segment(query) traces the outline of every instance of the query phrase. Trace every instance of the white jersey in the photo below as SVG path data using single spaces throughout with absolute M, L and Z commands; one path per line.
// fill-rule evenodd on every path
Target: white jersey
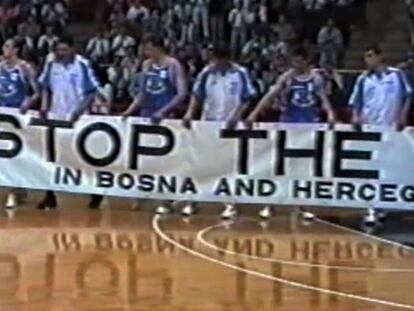
M 80 106 L 85 97 L 85 95 L 96 92 L 99 86 L 98 82 L 88 61 L 80 55 L 76 55 L 73 62 L 68 64 L 64 64 L 56 61 L 54 57 L 49 58 L 39 79 L 39 83 L 43 88 L 47 88 L 52 94 L 52 99 L 50 113 L 52 118 L 60 120 L 69 120 L 73 114 Z
M 359 76 L 354 88 L 349 104 L 356 110 L 361 112 L 362 123 L 367 124 L 391 127 L 396 126 L 400 120 L 404 102 L 412 93 L 412 89 L 408 82 L 404 73 L 398 69 L 389 67 L 383 72 L 379 74 L 365 72 Z
M 207 66 L 198 76 L 194 86 L 193 93 L 199 102 L 203 104 L 202 120 L 211 121 L 228 121 L 237 109 L 241 105 L 247 102 L 255 96 L 255 90 L 246 69 L 238 65 L 234 64 L 225 72 L 220 72 L 215 69 L 213 65 Z

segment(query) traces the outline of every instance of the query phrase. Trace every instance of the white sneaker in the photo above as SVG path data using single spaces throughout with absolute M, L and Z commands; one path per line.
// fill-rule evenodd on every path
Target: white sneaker
M 315 214 L 312 213 L 308 211 L 303 211 L 302 214 L 302 216 L 305 221 L 310 221 L 308 222 L 314 221 L 315 217 Z
M 222 219 L 227 220 L 229 220 L 237 217 L 238 216 L 238 212 L 236 208 L 233 204 L 227 204 L 225 210 L 223 211 L 221 215 Z
M 366 226 L 375 226 L 378 220 L 376 213 L 374 209 L 369 209 L 367 214 L 366 214 L 364 218 L 364 222 Z
M 7 209 L 15 209 L 19 205 L 18 200 L 18 198 L 16 194 L 14 193 L 9 193 L 6 200 L 5 207 Z
M 268 220 L 273 217 L 274 213 L 273 214 L 273 210 L 271 206 L 265 206 L 259 213 L 259 217 L 264 220 Z
M 162 205 L 160 206 L 158 206 L 156 210 L 156 214 L 159 215 L 167 215 L 172 213 L 172 209 L 169 207 Z
M 194 215 L 196 212 L 196 210 L 193 204 L 189 203 L 191 204 L 187 204 L 181 211 L 182 216 L 186 217 L 190 217 Z

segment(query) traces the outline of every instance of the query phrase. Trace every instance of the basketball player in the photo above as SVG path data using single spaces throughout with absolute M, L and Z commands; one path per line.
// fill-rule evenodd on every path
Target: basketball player
M 99 84 L 88 61 L 83 57 L 75 53 L 73 37 L 68 36 L 64 36 L 58 39 L 54 54 L 50 56 L 44 66 L 43 72 L 39 78 L 40 85 L 42 90 L 42 104 L 40 112 L 41 117 L 47 118 L 50 113 L 51 119 L 75 122 L 83 114 L 88 110 L 95 97 Z M 38 209 L 52 209 L 57 207 L 57 203 L 56 198 L 53 192 L 49 191 L 46 196 L 38 205 Z M 91 208 L 97 208 L 96 206 L 100 201 L 100 196 L 93 196 L 90 205 Z
M 213 60 L 198 76 L 194 86 L 191 102 L 183 121 L 187 128 L 191 128 L 191 122 L 195 117 L 197 111 L 202 111 L 201 120 L 206 121 L 222 121 L 227 122 L 227 127 L 233 128 L 241 118 L 250 102 L 255 96 L 255 91 L 251 80 L 247 72 L 243 67 L 231 61 L 230 54 L 230 48 L 225 44 L 218 44 L 213 51 Z M 231 219 L 237 216 L 238 212 L 234 204 L 226 204 L 226 207 L 222 214 L 222 219 Z M 195 206 L 191 204 L 182 209 L 182 214 L 187 217 L 193 215 L 195 211 Z
M 395 68 L 387 67 L 384 63 L 382 52 L 379 47 L 371 47 L 366 49 L 364 57 L 367 70 L 359 76 L 353 90 L 349 103 L 353 110 L 353 122 L 358 130 L 362 124 L 376 125 L 393 129 L 402 129 L 407 125 L 408 119 L 408 115 L 411 103 L 412 88 L 410 86 L 404 73 L 400 70 Z M 374 225 L 379 220 L 384 220 L 386 215 L 375 208 L 370 208 L 364 219 L 365 224 L 369 226 Z
M 335 116 L 330 102 L 325 92 L 322 77 L 311 67 L 307 51 L 302 48 L 298 48 L 292 52 L 292 68 L 280 77 L 276 83 L 259 103 L 257 107 L 251 114 L 246 121 L 250 125 L 257 121 L 262 112 L 269 106 L 271 106 L 275 101 L 281 110 L 280 121 L 286 123 L 317 123 L 321 121 L 321 112 L 324 111 L 327 116 L 327 120 L 330 124 L 335 122 Z M 270 206 L 266 206 L 260 213 L 260 217 L 267 220 L 273 216 L 273 211 Z M 304 212 L 303 215 L 306 220 L 313 220 L 314 216 L 311 212 Z
M 151 119 L 153 123 L 158 123 L 163 119 L 168 118 L 171 114 L 179 105 L 183 103 L 187 96 L 187 81 L 183 67 L 178 60 L 168 55 L 163 44 L 163 38 L 152 34 L 148 34 L 143 39 L 144 54 L 148 59 L 144 62 L 141 75 L 142 79 L 139 91 L 130 107 L 123 114 L 123 119 L 132 116 L 137 116 Z M 165 202 L 156 209 L 156 214 L 168 214 L 173 210 L 170 202 Z
M 13 109 L 18 109 L 23 113 L 29 110 L 32 106 L 39 98 L 39 91 L 36 79 L 36 75 L 32 67 L 26 62 L 18 57 L 23 45 L 23 42 L 16 38 L 14 39 L 8 39 L 3 46 L 3 57 L 0 63 L 0 107 L 3 107 Z M 17 190 L 12 190 L 6 199 L 5 208 L 9 210 L 13 209 L 21 203 L 21 198 Z

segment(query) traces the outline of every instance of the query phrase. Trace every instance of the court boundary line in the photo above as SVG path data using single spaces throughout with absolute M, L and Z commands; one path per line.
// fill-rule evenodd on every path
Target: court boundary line
M 333 227 L 346 231 L 375 240 L 388 244 L 392 245 L 414 252 L 414 247 L 409 246 L 401 243 L 384 238 L 383 238 L 354 229 L 341 225 L 335 223 L 330 221 L 324 220 L 320 218 L 315 218 L 315 222 L 317 222 L 325 224 L 329 226 Z
M 405 309 L 414 310 L 414 306 L 400 303 L 394 302 L 373 298 L 361 296 L 353 294 L 349 294 L 333 290 L 317 287 L 296 282 L 281 278 L 276 277 L 266 274 L 234 265 L 217 259 L 187 247 L 170 238 L 161 228 L 159 222 L 161 218 L 160 214 L 153 217 L 152 224 L 152 228 L 159 237 L 168 243 L 189 254 L 209 262 L 237 271 L 260 278 L 269 280 L 301 289 L 319 292 L 324 294 L 333 295 L 344 298 L 361 301 L 377 304 Z
M 265 262 L 276 263 L 294 266 L 310 267 L 314 267 L 321 268 L 327 270 L 358 271 L 371 272 L 394 273 L 414 273 L 414 269 L 405 269 L 391 268 L 387 269 L 371 268 L 359 267 L 337 266 L 332 266 L 320 264 L 315 264 L 304 262 L 295 261 L 272 258 L 262 257 L 247 254 L 239 253 L 219 247 L 214 244 L 209 242 L 205 237 L 208 233 L 218 228 L 222 228 L 226 226 L 226 224 L 215 224 L 217 225 L 210 226 L 203 229 L 198 232 L 196 238 L 202 245 L 211 249 L 231 255 L 249 259 L 262 261 Z

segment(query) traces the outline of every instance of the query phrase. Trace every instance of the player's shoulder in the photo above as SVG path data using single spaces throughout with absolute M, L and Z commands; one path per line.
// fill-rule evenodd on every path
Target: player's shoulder
M 211 64 L 206 65 L 204 68 L 203 68 L 199 74 L 199 77 L 208 77 L 209 75 L 214 73 L 215 71 L 214 66 Z
M 173 57 L 169 56 L 166 59 L 166 63 L 168 67 L 174 67 L 181 66 L 181 64 L 179 60 Z
M 401 73 L 402 71 L 400 68 L 396 67 L 395 67 L 390 66 L 386 68 L 386 72 L 387 71 L 391 73 Z
M 90 62 L 89 59 L 88 59 L 82 55 L 78 54 L 76 54 L 75 57 L 75 61 L 79 62 L 81 64 L 86 66 L 90 66 Z
M 295 73 L 294 69 L 289 69 L 287 70 L 279 76 L 278 81 L 279 83 L 283 83 L 288 81 L 292 79 L 294 77 Z

